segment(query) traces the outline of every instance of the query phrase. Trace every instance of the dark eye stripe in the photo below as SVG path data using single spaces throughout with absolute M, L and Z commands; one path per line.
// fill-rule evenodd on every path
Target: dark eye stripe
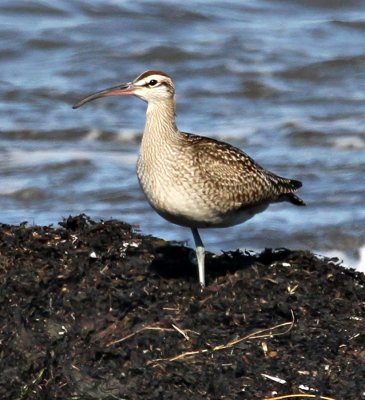
M 167 82 L 163 81 L 159 81 L 155 79 L 152 79 L 150 80 L 142 85 L 142 86 L 147 87 L 151 87 L 164 86 L 168 89 L 170 89 L 173 87 Z

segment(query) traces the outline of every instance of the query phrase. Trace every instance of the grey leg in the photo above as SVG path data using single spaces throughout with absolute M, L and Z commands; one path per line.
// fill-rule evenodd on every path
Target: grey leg
M 196 249 L 196 254 L 198 265 L 199 279 L 200 285 L 201 283 L 202 288 L 205 287 L 205 249 L 197 228 L 191 228 L 192 233 L 194 238 Z

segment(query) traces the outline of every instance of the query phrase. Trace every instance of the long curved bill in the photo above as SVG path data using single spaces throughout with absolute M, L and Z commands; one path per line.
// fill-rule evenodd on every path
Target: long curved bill
M 134 89 L 133 83 L 129 83 L 121 85 L 110 88 L 91 94 L 74 104 L 72 108 L 76 109 L 80 107 L 89 102 L 99 98 L 108 96 L 129 95 L 133 95 L 134 93 L 135 87 Z

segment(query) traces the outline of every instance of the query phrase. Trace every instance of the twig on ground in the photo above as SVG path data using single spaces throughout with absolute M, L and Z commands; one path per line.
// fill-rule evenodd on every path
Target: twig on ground
M 176 325 L 174 324 L 172 324 L 173 328 L 177 330 L 188 342 L 190 339 L 187 333 Z
M 131 338 L 140 333 L 147 330 L 165 331 L 172 332 L 176 330 L 177 329 L 159 327 L 157 326 L 146 326 L 134 332 L 129 334 L 124 337 L 113 341 L 108 343 L 106 346 L 107 347 L 120 343 L 126 340 Z
M 292 317 L 291 321 L 276 325 L 272 327 L 259 330 L 251 333 L 243 337 L 230 341 L 226 344 L 218 345 L 212 348 L 193 351 L 187 351 L 171 358 L 151 360 L 148 364 L 150 364 L 162 361 L 176 361 L 188 357 L 196 356 L 196 355 L 209 352 L 219 351 L 224 349 L 231 348 L 244 341 L 255 339 L 269 338 L 271 337 L 284 335 L 290 332 L 294 325 L 295 319 L 293 311 L 291 311 Z M 166 328 L 155 326 L 146 326 L 122 338 L 109 342 L 106 346 L 108 347 L 125 341 L 146 330 L 151 330 L 171 332 L 176 331 L 180 333 L 186 340 L 190 340 L 190 339 L 186 332 L 173 323 L 171 328 Z M 287 326 L 288 328 L 281 332 L 275 332 Z
M 289 333 L 293 326 L 295 321 L 293 311 L 291 311 L 292 315 L 292 321 L 280 324 L 273 327 L 263 329 L 249 334 L 244 337 L 233 340 L 224 345 L 217 346 L 212 349 L 215 351 L 233 347 L 239 343 L 247 340 L 254 339 L 267 338 L 275 336 L 281 336 Z M 285 331 L 281 332 L 274 333 L 273 331 L 284 327 L 289 326 Z
M 309 394 L 288 394 L 290 395 L 286 395 L 275 397 L 266 398 L 263 400 L 281 400 L 293 398 L 311 398 L 323 400 L 336 400 L 333 398 L 328 397 Z
M 288 322 L 277 325 L 273 327 L 263 329 L 249 334 L 245 336 L 231 341 L 225 344 L 216 346 L 211 349 L 203 349 L 195 351 L 191 351 L 185 352 L 173 357 L 168 359 L 164 359 L 152 360 L 151 363 L 155 362 L 164 361 L 176 361 L 184 358 L 189 357 L 208 352 L 215 351 L 219 351 L 224 349 L 231 348 L 240 343 L 248 340 L 266 338 L 275 336 L 279 336 L 287 334 L 293 327 L 295 320 L 293 311 L 291 311 L 292 315 L 292 321 Z M 285 331 L 281 332 L 273 332 L 281 328 L 289 326 Z

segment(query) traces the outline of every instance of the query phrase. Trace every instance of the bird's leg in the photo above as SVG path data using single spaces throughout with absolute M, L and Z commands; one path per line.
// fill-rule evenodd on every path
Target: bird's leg
M 199 280 L 200 283 L 202 288 L 206 287 L 205 286 L 205 249 L 202 241 L 197 228 L 191 228 L 192 233 L 194 238 L 196 249 L 196 255 L 198 264 Z

